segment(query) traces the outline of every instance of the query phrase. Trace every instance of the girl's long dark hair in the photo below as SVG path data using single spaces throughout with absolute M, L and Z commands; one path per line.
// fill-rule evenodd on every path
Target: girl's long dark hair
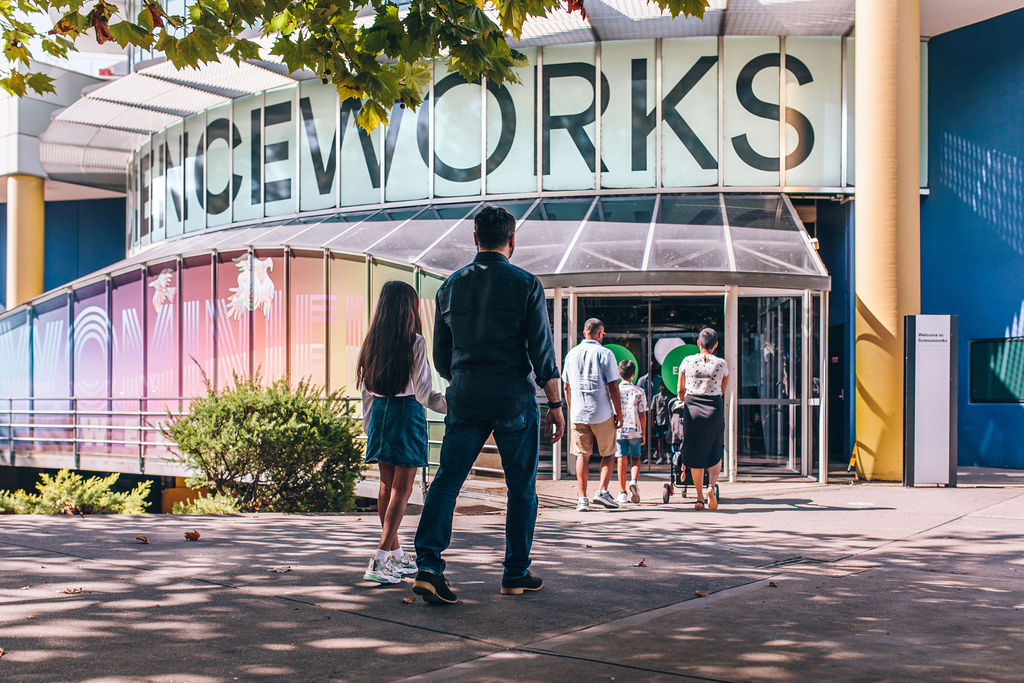
M 375 394 L 383 396 L 394 396 L 403 391 L 407 385 L 412 371 L 414 345 L 417 334 L 422 334 L 422 325 L 419 313 L 419 298 L 416 292 L 409 284 L 399 281 L 388 281 L 383 285 L 369 330 L 361 348 L 357 366 L 357 383 Z

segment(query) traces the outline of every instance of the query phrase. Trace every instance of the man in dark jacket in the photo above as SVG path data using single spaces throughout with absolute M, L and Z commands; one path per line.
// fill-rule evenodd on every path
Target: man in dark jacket
M 493 433 L 502 463 L 507 487 L 506 546 L 501 593 L 516 595 L 542 589 L 543 581 L 528 571 L 538 504 L 535 486 L 541 423 L 530 372 L 547 397 L 549 409 L 543 423 L 544 436 L 554 442 L 561 438 L 565 426 L 559 395 L 559 378 L 543 287 L 535 275 L 508 263 L 515 246 L 515 219 L 504 209 L 487 205 L 475 218 L 474 240 L 479 251 L 473 262 L 452 274 L 437 292 L 433 350 L 435 370 L 450 383 L 446 393 L 448 408 L 438 470 L 428 490 L 415 539 L 418 571 L 413 590 L 431 603 L 452 604 L 458 601 L 443 575 L 445 564 L 440 555 L 450 544 L 455 499 L 488 437 Z

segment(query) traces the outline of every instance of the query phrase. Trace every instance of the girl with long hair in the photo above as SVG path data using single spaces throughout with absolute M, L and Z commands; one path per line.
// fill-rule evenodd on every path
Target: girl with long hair
M 400 583 L 402 576 L 416 573 L 415 556 L 404 552 L 397 537 L 418 468 L 427 466 L 428 441 L 424 405 L 437 413 L 446 413 L 447 407 L 444 396 L 433 389 L 427 346 L 422 334 L 418 295 L 410 285 L 398 280 L 384 283 L 368 333 L 362 346 L 357 365 L 357 382 L 361 389 L 364 427 L 367 438 L 364 462 L 377 465 L 380 476 L 378 511 L 382 527 L 378 548 L 367 566 L 364 579 L 384 584 Z

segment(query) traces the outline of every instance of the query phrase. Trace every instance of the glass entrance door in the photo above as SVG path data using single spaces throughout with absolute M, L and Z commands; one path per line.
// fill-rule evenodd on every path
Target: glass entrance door
M 738 470 L 746 474 L 799 473 L 801 452 L 802 330 L 802 314 L 801 299 L 796 297 L 758 297 L 739 299 L 739 324 L 740 328 L 738 382 Z

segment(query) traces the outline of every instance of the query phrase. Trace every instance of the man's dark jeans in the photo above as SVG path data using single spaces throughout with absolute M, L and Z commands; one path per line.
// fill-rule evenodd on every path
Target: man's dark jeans
M 461 419 L 449 409 L 445 419 L 446 429 L 441 448 L 440 467 L 428 490 L 415 539 L 418 569 L 443 574 L 445 564 L 440 555 L 450 545 L 453 513 L 458 494 L 485 442 L 492 431 L 500 455 L 507 488 L 505 579 L 512 579 L 524 577 L 530 564 L 530 554 L 536 522 L 538 500 L 535 487 L 539 453 L 539 412 L 534 404 L 512 418 L 495 420 Z

